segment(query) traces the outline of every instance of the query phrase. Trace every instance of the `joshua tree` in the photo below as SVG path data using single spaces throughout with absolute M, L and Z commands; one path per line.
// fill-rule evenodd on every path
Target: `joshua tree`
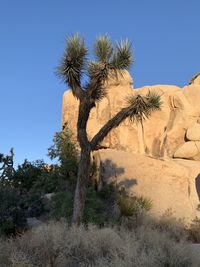
M 108 36 L 101 36 L 97 38 L 94 44 L 94 50 L 95 60 L 87 60 L 88 51 L 84 44 L 84 39 L 77 34 L 67 38 L 66 46 L 62 60 L 58 68 L 58 74 L 71 89 L 73 94 L 79 101 L 79 109 L 77 125 L 77 136 L 81 151 L 80 156 L 77 181 L 74 200 L 74 208 L 73 212 L 72 223 L 79 225 L 82 219 L 85 202 L 86 187 L 88 182 L 90 171 L 90 155 L 93 150 L 96 150 L 101 142 L 113 128 L 117 127 L 121 122 L 128 118 L 134 121 L 141 121 L 149 116 L 151 112 L 160 108 L 160 96 L 150 92 L 146 96 L 138 95 L 127 98 L 127 105 L 123 108 L 101 128 L 97 134 L 89 141 L 86 128 L 91 109 L 94 108 L 96 103 L 104 98 L 106 94 L 105 85 L 108 76 L 113 75 L 123 75 L 123 70 L 128 69 L 133 62 L 133 58 L 131 50 L 131 45 L 128 40 L 122 41 L 116 44 L 114 48 L 110 39 Z

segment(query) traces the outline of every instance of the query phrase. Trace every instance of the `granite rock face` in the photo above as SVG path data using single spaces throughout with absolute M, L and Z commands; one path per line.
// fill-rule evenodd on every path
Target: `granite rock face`
M 186 138 L 191 141 L 199 141 L 200 139 L 200 125 L 199 123 L 195 123 L 195 124 L 188 128 L 186 134 Z
M 152 200 L 152 208 L 150 212 L 152 215 L 158 217 L 169 211 L 178 219 L 183 219 L 185 224 L 189 224 L 196 218 L 200 218 L 199 204 L 200 194 L 200 163 L 196 161 L 179 159 L 155 159 L 148 156 L 130 152 L 108 149 L 104 149 L 95 152 L 93 156 L 101 163 L 99 171 L 101 181 L 98 183 L 108 183 L 112 182 L 117 183 L 120 187 L 124 186 L 130 195 L 139 196 L 143 196 Z
M 89 138 L 92 138 L 105 123 L 117 113 L 120 109 L 126 105 L 126 100 L 127 96 L 137 94 L 146 94 L 150 91 L 160 94 L 162 99 L 162 106 L 161 111 L 157 111 L 153 113 L 150 119 L 144 121 L 143 125 L 137 124 L 132 122 L 127 119 L 118 127 L 111 132 L 103 141 L 101 145 L 107 148 L 118 149 L 148 155 L 159 158 L 167 157 L 172 158 L 177 150 L 186 142 L 186 133 L 191 134 L 191 127 L 194 127 L 200 119 L 200 84 L 194 80 L 194 83 L 183 88 L 172 85 L 162 85 L 146 86 L 137 89 L 133 89 L 132 84 L 132 79 L 128 72 L 124 72 L 123 76 L 119 76 L 118 79 L 109 79 L 106 86 L 107 96 L 92 109 L 87 127 Z M 70 90 L 64 93 L 63 101 L 62 120 L 62 124 L 67 122 L 69 127 L 76 137 L 76 128 L 78 109 L 78 101 L 73 96 Z
M 196 160 L 200 160 L 200 141 L 190 141 L 183 144 L 183 145 L 178 148 L 174 155 L 174 158 L 180 158 Z
M 120 186 L 125 186 L 129 193 L 135 195 L 142 195 L 149 198 L 153 201 L 152 213 L 159 216 L 171 208 L 177 218 L 184 218 L 186 223 L 191 223 L 195 217 L 199 217 L 200 191 L 200 99 L 200 84 L 199 75 L 193 82 L 193 83 L 182 88 L 172 85 L 155 85 L 145 86 L 134 90 L 132 84 L 132 79 L 128 72 L 124 72 L 123 77 L 119 75 L 118 79 L 109 79 L 106 86 L 107 92 L 107 96 L 92 109 L 87 126 L 88 135 L 90 139 L 98 132 L 100 128 L 122 108 L 126 105 L 126 100 L 127 96 L 137 94 L 146 94 L 150 91 L 160 94 L 162 101 L 162 105 L 161 110 L 153 113 L 150 119 L 144 121 L 143 125 L 134 123 L 127 119 L 107 136 L 100 145 L 105 148 L 93 153 L 93 158 L 96 162 L 98 172 L 99 186 L 103 182 L 111 182 L 114 178 Z M 64 93 L 63 101 L 62 120 L 63 126 L 66 122 L 76 138 L 76 129 L 78 109 L 78 101 L 73 96 L 70 90 Z

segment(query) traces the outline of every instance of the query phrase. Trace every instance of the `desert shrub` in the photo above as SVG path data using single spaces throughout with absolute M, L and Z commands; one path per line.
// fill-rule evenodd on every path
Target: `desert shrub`
M 21 201 L 20 200 L 20 205 L 27 217 L 37 217 L 46 212 L 43 201 L 43 196 L 48 193 L 56 192 L 58 193 L 53 202 L 52 209 L 52 214 L 56 217 L 68 217 L 71 215 L 72 203 L 68 204 L 70 197 L 72 200 L 72 196 L 69 197 L 70 193 L 65 193 L 68 192 L 74 191 L 74 187 L 76 179 L 78 153 L 75 145 L 71 139 L 71 134 L 67 127 L 61 132 L 56 134 L 53 140 L 53 145 L 49 148 L 48 152 L 51 159 L 58 158 L 58 164 L 50 165 L 45 164 L 42 160 L 39 160 L 32 162 L 25 160 L 22 164 L 18 166 L 13 175 L 9 179 L 9 183 L 10 188 L 15 188 L 19 192 Z M 4 156 L 0 154 L 1 158 Z M 63 202 L 61 204 L 61 198 Z
M 57 159 L 59 163 L 59 175 L 65 179 L 66 181 L 66 177 L 71 186 L 74 186 L 76 182 L 77 171 L 78 167 L 78 155 L 79 155 L 75 142 L 72 141 L 73 137 L 71 132 L 67 125 L 65 125 L 62 131 L 55 134 L 53 139 L 53 143 L 48 150 L 48 156 L 52 159 Z
M 85 209 L 84 211 L 83 222 L 88 223 L 93 223 L 99 225 L 103 225 L 107 223 L 107 222 L 111 220 L 111 210 L 112 208 L 110 204 L 107 195 L 107 199 L 102 197 L 101 190 L 100 192 L 96 191 L 94 187 L 92 186 L 91 186 L 87 189 L 86 198 Z
M 158 231 L 163 232 L 167 232 L 170 234 L 171 238 L 175 239 L 178 243 L 178 241 L 183 239 L 183 238 L 187 239 L 188 237 L 188 233 L 183 220 L 179 219 L 176 218 L 171 210 L 168 210 L 158 219 L 153 218 L 152 227 L 155 227 Z
M 104 225 L 112 223 L 117 224 L 122 222 L 124 218 L 130 218 L 135 220 L 151 209 L 152 205 L 152 201 L 149 199 L 142 196 L 129 196 L 124 188 L 121 188 L 113 184 L 104 184 L 100 191 L 95 190 L 95 187 L 93 186 L 88 187 L 87 191 L 86 200 L 86 205 L 84 215 L 84 222 L 89 223 L 87 222 L 94 223 L 100 225 Z
M 44 162 L 40 160 L 34 162 L 30 162 L 27 160 L 26 160 L 20 165 L 18 165 L 18 167 L 12 179 L 12 183 L 13 187 L 17 188 L 23 192 L 24 191 L 28 191 L 32 189 L 38 178 L 41 175 L 44 168 Z
M 73 207 L 73 193 L 69 192 L 57 192 L 52 198 L 50 202 L 50 217 L 57 220 L 64 218 L 68 220 L 69 221 L 72 215 Z
M 57 192 L 63 188 L 63 184 L 64 182 L 62 178 L 60 177 L 59 172 L 59 167 L 56 165 L 49 165 L 47 169 L 45 168 L 37 178 L 37 179 L 34 184 L 32 190 L 36 191 L 37 192 L 41 192 L 42 194 L 47 193 Z
M 59 167 L 56 165 L 49 165 L 45 164 L 42 160 L 38 160 L 31 162 L 30 163 L 27 159 L 20 165 L 18 165 L 18 167 L 15 172 L 11 181 L 13 187 L 17 188 L 22 192 L 20 193 L 29 192 L 39 192 L 42 194 L 46 193 L 50 193 L 57 190 L 59 183 Z
M 56 175 L 53 170 L 42 161 L 28 162 L 30 161 L 25 160 L 23 164 L 19 165 L 13 176 L 11 183 L 12 187 L 16 188 L 20 193 L 20 200 L 21 205 L 27 217 L 37 217 L 41 215 L 44 211 L 44 207 L 42 199 L 43 195 L 52 191 L 57 182 Z
M 142 196 L 136 197 L 121 195 L 123 196 L 119 196 L 118 201 L 119 208 L 121 213 L 121 216 L 127 217 L 136 216 L 141 212 L 150 210 L 152 206 L 152 203 L 150 199 L 145 198 Z
M 11 267 L 15 266 L 34 267 L 54 266 L 59 267 L 63 266 L 94 267 L 161 267 L 165 266 L 172 267 L 187 267 L 198 266 L 191 253 L 190 245 L 183 240 L 178 242 L 171 238 L 168 232 L 160 232 L 155 229 L 150 228 L 138 227 L 136 231 L 127 231 L 127 229 L 122 227 L 120 229 L 108 227 L 100 229 L 92 225 L 88 225 L 87 228 L 83 227 L 68 227 L 62 223 L 49 223 L 49 224 L 41 226 L 15 239 L 11 239 L 8 241 L 1 241 L 0 246 L 3 250 L 0 249 L 0 258 L 1 266 Z
M 29 192 L 24 192 L 20 197 L 21 201 L 21 206 L 23 209 L 25 213 L 26 217 L 39 217 L 45 210 L 44 203 L 43 201 L 41 192 L 38 192 L 34 190 L 30 190 Z
M 16 190 L 8 187 L 0 187 L 0 236 L 14 234 L 18 231 L 20 231 L 26 224 L 25 214 L 20 204 L 21 204 L 20 193 Z
M 129 217 L 122 217 L 120 222 L 120 226 L 121 225 L 128 230 L 133 231 L 137 231 L 138 228 L 143 227 L 144 231 L 150 229 L 157 231 L 159 233 L 168 233 L 169 237 L 176 242 L 182 241 L 184 240 L 188 240 L 189 242 L 194 241 L 189 233 L 189 229 L 187 228 L 185 223 L 184 220 L 178 219 L 174 216 L 171 210 L 167 210 L 161 217 L 155 217 L 150 214 L 146 212 L 139 212 Z
M 139 222 L 142 218 L 144 214 L 150 210 L 152 206 L 152 201 L 149 199 L 142 196 L 130 196 L 127 192 L 124 187 L 121 188 L 115 187 L 114 197 L 119 209 L 120 213 L 120 220 L 123 222 L 127 221 L 127 226 L 132 227 L 136 227 Z
M 188 229 L 188 239 L 195 243 L 200 243 L 200 220 L 196 218 L 193 222 Z
M 57 159 L 59 164 L 49 165 L 45 164 L 42 160 L 37 160 L 33 162 L 30 162 L 26 159 L 23 164 L 19 165 L 13 176 L 12 181 L 12 186 L 21 190 L 21 192 L 29 192 L 31 189 L 31 192 L 35 191 L 42 194 L 54 192 L 58 192 L 64 190 L 68 187 L 73 188 L 76 182 L 77 169 L 78 163 L 78 151 L 75 144 L 72 140 L 72 135 L 70 131 L 66 125 L 61 132 L 56 133 L 53 139 L 53 144 L 48 150 L 48 156 L 52 159 Z
M 109 222 L 113 221 L 112 211 L 113 203 L 112 199 L 112 195 L 108 195 L 110 191 L 105 192 L 106 189 L 102 191 L 97 192 L 93 186 L 88 186 L 86 194 L 86 200 L 83 221 L 85 224 L 92 223 L 99 225 L 104 225 Z M 73 206 L 74 192 L 65 191 L 63 192 L 59 192 L 55 194 L 52 198 L 50 202 L 50 217 L 57 220 L 64 218 L 68 220 L 66 221 L 71 221 L 71 218 L 73 210 Z

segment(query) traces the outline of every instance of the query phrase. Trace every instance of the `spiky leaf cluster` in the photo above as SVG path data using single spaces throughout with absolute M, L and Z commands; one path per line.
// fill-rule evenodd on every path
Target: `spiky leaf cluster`
M 74 95 L 78 98 L 80 97 L 81 83 L 81 76 L 84 70 L 86 62 L 87 49 L 85 47 L 84 43 L 84 39 L 82 38 L 77 34 L 76 35 L 70 36 L 67 39 L 67 43 L 65 48 L 63 57 L 57 71 L 60 76 L 71 88 Z
M 98 61 L 105 63 L 108 63 L 110 59 L 113 52 L 113 48 L 112 43 L 109 37 L 105 35 L 106 36 L 101 36 L 97 38 L 96 42 L 94 44 L 94 53 Z
M 151 112 L 155 110 L 160 110 L 162 105 L 161 97 L 158 93 L 154 92 L 150 92 L 150 90 L 146 96 L 147 101 L 148 103 L 149 109 Z
M 109 69 L 108 68 L 106 65 L 100 62 L 92 61 L 91 60 L 88 64 L 88 74 L 90 79 L 86 87 L 88 95 L 92 100 L 96 101 L 100 101 L 106 94 L 106 90 L 104 84 L 108 76 Z
M 107 135 L 110 131 L 120 125 L 124 120 L 128 118 L 135 122 L 140 122 L 140 123 L 145 119 L 149 117 L 153 111 L 160 110 L 162 104 L 161 100 L 161 96 L 153 92 L 150 92 L 146 95 L 142 95 L 138 94 L 127 98 L 127 106 L 123 108 L 112 118 L 105 124 L 93 138 L 91 141 L 91 147 L 93 151 Z
M 123 41 L 117 44 L 115 48 L 113 48 L 110 38 L 107 36 L 100 36 L 96 41 L 94 45 L 94 50 L 97 61 L 93 61 L 89 62 L 88 67 L 88 71 L 90 79 L 90 84 L 89 82 L 88 90 L 90 95 L 94 101 L 98 101 L 102 99 L 106 95 L 105 86 L 105 82 L 109 74 L 116 73 L 117 70 L 123 70 L 129 67 L 133 62 L 132 58 L 131 47 L 130 43 L 127 41 Z
M 99 36 L 96 40 L 94 44 L 94 49 L 95 61 L 87 61 L 86 58 L 87 54 L 87 50 L 84 45 L 84 40 L 80 36 L 76 34 L 67 38 L 67 42 L 62 61 L 58 69 L 58 73 L 63 79 L 71 88 L 74 95 L 75 96 L 80 99 L 83 95 L 88 97 L 90 101 L 98 101 L 102 99 L 106 94 L 105 87 L 105 82 L 111 72 L 123 70 L 129 68 L 133 61 L 130 42 L 126 40 L 116 44 L 116 46 L 114 49 L 110 39 L 107 35 L 103 36 Z M 87 85 L 81 86 L 81 80 L 83 71 L 88 76 L 88 80 Z M 84 93 L 87 91 L 87 94 Z
M 143 96 L 139 94 L 134 95 L 127 98 L 127 102 L 129 110 L 129 118 L 134 121 L 139 122 L 149 117 L 154 110 L 159 110 L 162 104 L 160 95 L 159 95 L 154 92 L 149 92 L 147 95 Z
M 115 51 L 114 50 L 113 56 L 111 61 L 111 65 L 113 68 L 114 69 L 126 69 L 130 67 L 128 66 L 131 66 L 133 62 L 133 60 L 131 48 L 131 43 L 127 40 L 122 40 L 121 42 L 117 43 Z

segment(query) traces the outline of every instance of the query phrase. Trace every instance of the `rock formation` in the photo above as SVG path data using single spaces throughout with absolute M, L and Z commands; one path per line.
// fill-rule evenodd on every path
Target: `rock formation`
M 149 155 L 155 157 L 170 157 L 177 156 L 176 152 L 187 140 L 186 134 L 187 130 L 190 137 L 193 126 L 200 122 L 200 83 L 196 83 L 194 79 L 194 83 L 183 88 L 172 85 L 163 85 L 147 86 L 133 90 L 132 85 L 132 79 L 127 71 L 123 76 L 118 77 L 118 79 L 112 79 L 107 82 L 107 96 L 101 101 L 97 105 L 92 111 L 88 123 L 87 128 L 90 138 L 114 115 L 125 105 L 127 96 L 139 93 L 142 94 L 146 94 L 150 91 L 154 91 L 161 95 L 162 99 L 162 106 L 161 110 L 154 113 L 151 118 L 145 121 L 142 125 L 131 122 L 127 119 L 117 128 L 112 131 L 105 139 L 102 143 L 103 147 L 139 153 Z M 63 98 L 62 124 L 67 122 L 69 127 L 76 136 L 76 125 L 78 110 L 78 102 L 73 96 L 71 91 L 66 91 Z M 184 158 L 189 158 L 186 154 Z M 195 139 L 194 141 L 200 140 Z
M 186 224 L 191 222 L 195 218 L 200 216 L 199 212 L 200 188 L 200 163 L 196 161 L 179 159 L 172 160 L 170 159 L 166 160 L 156 159 L 136 153 L 107 149 L 96 151 L 93 156 L 101 162 L 100 171 L 101 182 L 115 182 L 120 186 L 125 187 L 131 195 L 144 196 L 152 200 L 153 205 L 151 211 L 152 215 L 160 216 L 169 211 L 179 219 L 183 219 Z
M 172 85 L 162 85 L 146 86 L 137 89 L 133 89 L 132 84 L 132 79 L 128 72 L 124 72 L 123 76 L 120 76 L 116 79 L 109 79 L 106 85 L 107 92 L 107 96 L 92 109 L 87 127 L 89 138 L 92 138 L 103 125 L 125 105 L 127 96 L 137 94 L 147 94 L 150 90 L 161 95 L 162 103 L 161 111 L 157 111 L 152 114 L 151 118 L 143 122 L 142 125 L 126 120 L 109 134 L 102 143 L 102 147 L 108 149 L 98 151 L 100 157 L 109 151 L 113 151 L 108 158 L 111 161 L 115 160 L 114 153 L 119 153 L 118 157 L 130 164 L 129 180 L 138 180 L 138 185 L 133 187 L 133 192 L 139 194 L 150 196 L 154 202 L 155 212 L 159 213 L 170 207 L 175 210 L 176 214 L 189 216 L 183 216 L 191 219 L 196 216 L 199 200 L 196 179 L 200 172 L 200 83 L 200 76 L 196 77 L 191 84 L 182 88 Z M 62 124 L 67 123 L 69 127 L 76 137 L 76 126 L 78 110 L 78 102 L 73 96 L 71 91 L 66 91 L 63 98 Z M 120 169 L 120 159 L 115 163 Z M 125 176 L 120 176 L 120 181 L 126 178 Z M 126 171 L 125 163 L 122 168 Z M 177 161 L 173 158 L 181 158 Z M 182 159 L 189 159 L 192 161 L 187 161 Z M 159 188 L 162 189 L 159 193 Z

